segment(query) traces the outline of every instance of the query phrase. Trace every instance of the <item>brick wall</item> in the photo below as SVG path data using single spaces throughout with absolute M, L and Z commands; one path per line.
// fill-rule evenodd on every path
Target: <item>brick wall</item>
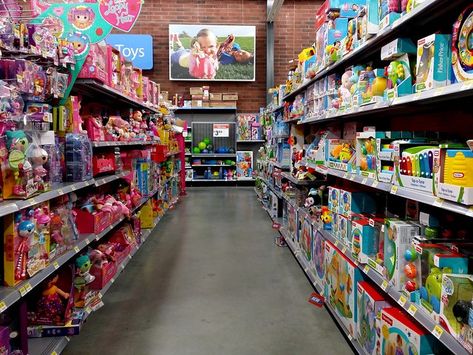
M 184 94 L 189 92 L 189 86 L 203 86 L 206 82 L 188 81 L 169 81 L 168 56 L 169 46 L 168 35 L 168 23 L 181 24 L 215 24 L 256 25 L 256 82 L 208 82 L 212 92 L 239 92 L 238 110 L 242 112 L 257 112 L 261 106 L 265 106 L 266 92 L 266 0 L 260 0 L 146 0 L 137 23 L 131 33 L 141 33 L 151 34 L 154 39 L 154 70 L 146 74 L 161 84 L 161 90 L 169 91 L 170 95 L 177 93 Z
M 274 62 L 275 85 L 285 83 L 289 66 L 288 62 L 292 59 L 297 58 L 297 54 L 303 49 L 311 45 L 315 40 L 315 30 L 314 26 L 315 16 L 317 10 L 324 1 L 318 0 L 285 0 L 283 5 L 274 23 L 275 35 L 275 47 L 274 51 L 275 55 Z

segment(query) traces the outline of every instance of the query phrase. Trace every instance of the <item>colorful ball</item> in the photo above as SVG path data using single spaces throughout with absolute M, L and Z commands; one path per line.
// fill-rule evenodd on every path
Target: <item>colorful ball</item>
M 193 149 L 193 153 L 195 154 L 199 154 L 201 151 L 198 147 L 194 147 Z
M 417 273 L 416 267 L 413 263 L 409 263 L 405 265 L 404 270 L 405 275 L 410 279 L 414 279 L 415 278 Z
M 206 137 L 203 139 L 203 142 L 207 145 L 209 145 L 211 142 L 210 138 Z
M 198 143 L 198 147 L 201 151 L 202 150 L 206 149 L 207 145 L 205 142 L 202 141 Z

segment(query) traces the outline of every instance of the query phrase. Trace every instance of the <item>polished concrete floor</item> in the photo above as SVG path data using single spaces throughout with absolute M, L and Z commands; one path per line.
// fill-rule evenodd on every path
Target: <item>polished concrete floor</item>
M 270 219 L 257 200 L 253 188 L 188 188 L 188 196 L 181 200 L 176 207 L 165 216 L 156 229 L 104 297 L 105 306 L 90 317 L 79 336 L 74 337 L 64 354 L 165 355 L 245 355 L 352 354 L 351 350 L 325 309 L 318 309 L 307 302 L 312 288 L 288 249 L 275 246 L 273 242 L 276 232 L 272 229 Z

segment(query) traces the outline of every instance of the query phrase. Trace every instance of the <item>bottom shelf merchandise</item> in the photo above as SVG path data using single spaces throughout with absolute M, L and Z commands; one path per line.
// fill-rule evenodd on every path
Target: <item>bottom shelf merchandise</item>
M 402 353 L 420 354 L 443 353 L 450 351 L 456 354 L 466 354 L 471 353 L 473 331 L 469 321 L 473 283 L 467 263 L 472 254 L 470 245 L 461 239 L 465 216 L 441 213 L 431 207 L 391 197 L 386 202 L 385 197 L 351 189 L 344 185 L 321 186 L 308 193 L 309 202 L 297 200 L 293 188 L 280 189 L 264 179 L 257 178 L 255 192 L 274 223 L 278 222 L 279 232 L 317 292 L 325 298 L 325 305 L 357 352 L 365 354 L 394 353 L 399 349 Z M 383 215 L 384 206 L 389 206 Z M 437 236 L 428 238 L 433 232 Z M 441 239 L 446 234 L 451 237 Z
M 156 228 L 162 217 L 178 200 L 178 195 L 173 195 L 168 203 L 159 196 L 153 197 L 146 202 L 141 209 L 140 217 L 137 222 L 126 223 L 112 234 L 106 243 L 99 244 L 97 249 L 91 249 L 74 260 L 73 264 L 62 268 L 48 280 L 45 289 L 40 292 L 32 293 L 29 299 L 31 307 L 35 311 L 28 311 L 28 317 L 29 321 L 28 332 L 29 339 L 28 344 L 29 352 L 33 354 L 48 354 L 61 353 L 73 336 L 79 333 L 85 321 L 95 311 L 103 306 L 102 298 L 133 257 Z M 147 227 L 143 227 L 150 217 L 151 221 Z M 56 325 L 45 325 L 55 321 Z

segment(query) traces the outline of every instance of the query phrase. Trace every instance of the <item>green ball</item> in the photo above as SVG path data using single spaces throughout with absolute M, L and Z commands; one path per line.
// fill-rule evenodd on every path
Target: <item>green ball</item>
M 197 147 L 194 147 L 193 149 L 193 153 L 198 154 L 202 151 Z
M 207 145 L 209 145 L 211 142 L 210 138 L 207 137 L 203 139 L 203 142 Z
M 202 150 L 206 149 L 207 144 L 204 142 L 202 141 L 198 143 L 198 147 L 201 151 Z

